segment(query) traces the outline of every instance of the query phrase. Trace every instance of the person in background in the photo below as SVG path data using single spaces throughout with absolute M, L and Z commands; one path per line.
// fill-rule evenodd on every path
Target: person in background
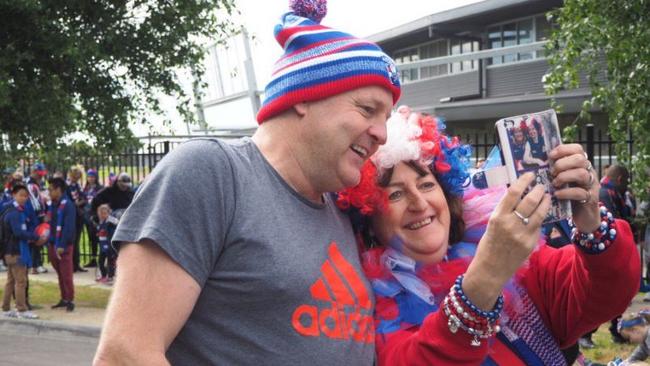
M 126 209 L 132 202 L 134 195 L 132 188 L 132 183 L 130 175 L 123 171 L 122 173 L 118 174 L 114 183 L 110 186 L 100 190 L 92 201 L 91 206 L 92 212 L 96 213 L 99 206 L 103 204 L 108 204 L 112 211 L 122 209 Z
M 617 329 L 622 338 L 632 344 L 637 344 L 637 346 L 629 357 L 619 364 L 619 366 L 644 365 L 648 365 L 644 362 L 650 355 L 650 310 L 643 310 L 637 313 L 632 313 L 622 317 L 618 323 Z
M 104 187 L 98 180 L 98 172 L 94 169 L 89 169 L 86 173 L 86 183 L 83 189 L 83 195 L 85 200 L 83 209 L 84 213 L 84 223 L 87 230 L 90 241 L 91 249 L 91 257 L 89 261 L 84 267 L 91 268 L 96 267 L 97 265 L 96 261 L 98 249 L 98 241 L 96 224 L 93 220 L 94 214 L 92 211 L 92 203 L 94 198 Z
M 33 231 L 37 225 L 44 221 L 46 210 L 46 200 L 43 193 L 45 185 L 44 178 L 47 174 L 47 170 L 44 164 L 38 162 L 32 165 L 29 177 L 26 182 L 27 187 L 30 195 L 29 200 L 25 205 L 25 209 L 27 220 L 27 226 L 29 231 Z M 33 267 L 31 273 L 34 274 L 46 273 L 47 269 L 43 266 L 42 251 L 42 246 L 32 246 L 31 250 Z
M 111 211 L 109 204 L 103 204 L 98 207 L 97 215 L 99 220 L 99 224 L 96 230 L 98 234 L 100 249 L 99 262 L 100 276 L 97 280 L 97 282 L 112 285 L 115 274 L 117 254 L 117 248 L 111 244 L 112 238 L 118 221 L 110 217 Z
M 599 193 L 599 199 L 603 204 L 612 214 L 615 218 L 624 220 L 630 224 L 634 237 L 636 237 L 635 232 L 635 226 L 633 222 L 633 213 L 630 207 L 626 206 L 626 192 L 628 191 L 629 179 L 630 176 L 627 168 L 618 164 L 612 164 L 607 170 L 607 174 L 601 185 Z M 609 328 L 612 338 L 615 343 L 625 343 L 625 339 L 621 337 L 617 330 L 617 325 L 621 315 L 611 320 Z
M 65 308 L 69 313 L 75 309 L 74 300 L 73 265 L 72 259 L 74 254 L 74 244 L 76 213 L 75 205 L 66 193 L 66 182 L 61 178 L 51 178 L 48 183 L 48 188 L 51 202 L 48 207 L 47 219 L 51 226 L 48 250 L 49 258 L 57 274 L 60 291 L 61 299 L 58 303 L 52 306 L 53 309 L 60 308 Z
M 82 187 L 80 183 L 82 176 L 82 169 L 77 166 L 73 166 L 68 170 L 67 190 L 67 194 L 75 206 L 76 213 L 75 226 L 74 248 L 73 263 L 73 272 L 87 272 L 87 270 L 83 269 L 80 264 L 80 241 L 83 228 L 83 207 L 85 204 L 85 200 Z
M 13 174 L 15 171 L 11 168 L 5 168 L 2 173 L 3 187 L 3 191 L 2 196 L 0 199 L 0 212 L 5 205 L 13 200 L 13 195 L 12 197 L 11 191 L 12 183 L 14 179 Z M 0 256 L 0 272 L 4 272 L 8 269 L 4 264 L 4 260 Z
M 15 172 L 15 170 L 11 168 L 6 168 L 2 170 L 3 191 L 2 196 L 0 199 L 0 207 L 6 203 L 12 201 L 13 199 L 11 192 L 11 184 L 14 179 L 13 175 Z
M 25 319 L 38 319 L 37 315 L 28 309 L 26 300 L 28 268 L 32 266 L 31 255 L 28 242 L 33 241 L 37 245 L 41 245 L 46 242 L 47 237 L 39 237 L 31 231 L 27 230 L 25 210 L 25 205 L 29 198 L 29 193 L 26 186 L 17 184 L 12 187 L 13 200 L 4 212 L 1 224 L 4 234 L 9 234 L 7 239 L 4 260 L 8 268 L 7 281 L 4 289 L 2 305 L 3 315 Z M 15 296 L 16 308 L 15 312 L 10 309 L 11 296 Z

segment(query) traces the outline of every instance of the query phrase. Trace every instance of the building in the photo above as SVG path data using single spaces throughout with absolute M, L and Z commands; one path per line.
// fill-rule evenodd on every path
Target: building
M 545 95 L 542 79 L 548 69 L 544 48 L 552 27 L 546 17 L 547 12 L 562 5 L 562 0 L 487 0 L 477 3 L 430 15 L 368 37 L 372 41 L 377 43 L 394 58 L 400 71 L 403 88 L 400 103 L 409 105 L 416 111 L 433 113 L 446 119 L 448 131 L 453 134 L 466 135 L 491 133 L 497 120 L 504 117 L 550 109 L 550 97 Z M 581 83 L 582 88 L 561 92 L 556 98 L 565 107 L 558 117 L 561 127 L 573 121 L 577 115 L 583 102 L 591 96 L 584 76 Z M 597 129 L 606 126 L 607 116 L 596 110 L 593 119 Z

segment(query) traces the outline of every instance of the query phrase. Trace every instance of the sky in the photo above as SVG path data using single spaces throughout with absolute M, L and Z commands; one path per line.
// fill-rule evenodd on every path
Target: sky
M 328 15 L 322 20 L 321 24 L 338 29 L 362 38 L 378 33 L 428 15 L 478 2 L 482 0 L 401 0 L 397 1 L 377 0 L 328 0 Z M 288 0 L 236 0 L 240 14 L 233 17 L 234 21 L 244 25 L 253 39 L 250 44 L 254 63 L 258 89 L 263 89 L 269 78 L 272 64 L 281 54 L 281 49 L 273 37 L 273 28 L 281 15 L 288 10 Z M 254 117 L 246 100 L 223 108 L 217 114 L 220 120 L 239 120 L 232 123 L 238 127 L 255 127 Z M 152 131 L 165 134 L 172 132 L 176 134 L 187 134 L 187 127 L 180 117 L 174 110 L 174 102 L 172 98 L 163 96 L 161 99 L 169 118 L 173 120 L 171 128 L 161 128 L 160 123 L 154 120 Z M 141 126 L 134 126 L 133 130 L 137 136 L 147 135 L 148 130 Z M 215 111 L 206 114 L 209 123 L 214 125 Z M 224 121 L 221 127 L 233 129 L 233 126 Z

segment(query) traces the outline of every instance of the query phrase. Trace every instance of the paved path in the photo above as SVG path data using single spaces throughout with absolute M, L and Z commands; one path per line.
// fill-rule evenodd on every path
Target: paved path
M 42 307 L 34 311 L 39 315 L 40 320 L 51 321 L 62 324 L 77 325 L 82 325 L 98 327 L 102 325 L 105 313 L 105 309 L 91 308 L 77 305 L 73 313 L 69 313 L 62 309 L 50 309 L 51 304 L 36 304 Z M 74 281 L 75 287 L 83 286 L 87 286 L 104 289 L 110 291 L 110 287 L 95 281 L 95 268 L 89 268 L 87 273 L 74 273 Z M 57 275 L 51 267 L 47 267 L 49 272 L 36 275 L 30 273 L 29 277 L 30 282 L 35 281 L 40 281 L 58 283 Z M 6 279 L 6 272 L 0 272 L 0 286 L 4 286 Z
M 0 328 L 0 335 L 2 347 L 2 351 L 0 355 L 0 365 L 42 366 L 47 365 L 84 366 L 91 364 L 97 345 L 98 339 L 93 337 L 73 336 L 59 336 L 29 333 L 22 333 L 6 331 Z

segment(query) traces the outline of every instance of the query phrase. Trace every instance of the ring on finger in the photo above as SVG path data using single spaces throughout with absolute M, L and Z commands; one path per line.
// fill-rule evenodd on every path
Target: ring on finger
M 593 166 L 591 162 L 589 161 L 587 161 L 587 166 L 585 168 L 587 171 L 591 173 L 592 169 L 593 171 Z
M 587 198 L 584 199 L 579 201 L 580 204 L 585 204 L 589 202 L 590 200 L 591 202 L 591 194 L 590 190 L 586 190 L 587 194 Z
M 595 179 L 592 173 L 590 171 L 589 173 L 589 181 L 586 186 L 586 188 L 589 192 L 589 190 L 593 185 Z
M 529 221 L 529 217 L 525 217 L 520 213 L 516 210 L 514 210 L 513 213 L 520 219 L 521 219 L 524 225 L 528 225 Z

